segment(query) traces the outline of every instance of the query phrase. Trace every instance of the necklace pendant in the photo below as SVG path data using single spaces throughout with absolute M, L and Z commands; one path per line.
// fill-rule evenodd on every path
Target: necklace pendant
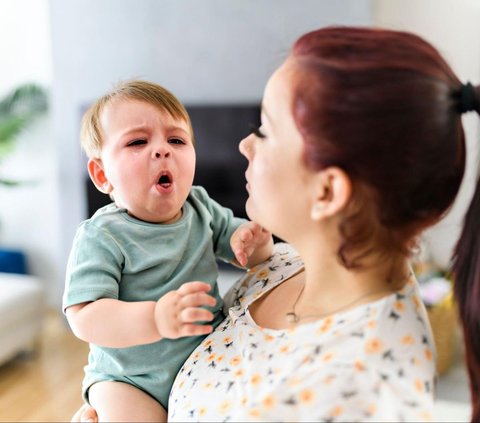
M 285 317 L 288 323 L 295 323 L 299 321 L 297 314 L 293 312 L 289 312 L 285 314 Z

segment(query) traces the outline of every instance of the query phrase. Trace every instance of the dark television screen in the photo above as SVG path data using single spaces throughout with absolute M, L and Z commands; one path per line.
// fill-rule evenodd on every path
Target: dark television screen
M 238 143 L 251 132 L 250 124 L 259 126 L 260 120 L 260 107 L 256 105 L 191 105 L 186 107 L 191 119 L 195 137 L 197 160 L 194 184 L 201 185 L 206 189 L 210 196 L 224 206 L 231 208 L 235 215 L 241 217 L 246 217 L 244 206 L 247 198 L 244 173 L 247 166 L 247 161 L 238 150 Z M 109 197 L 99 192 L 87 176 L 87 194 L 88 212 L 90 217 L 100 207 L 110 203 Z

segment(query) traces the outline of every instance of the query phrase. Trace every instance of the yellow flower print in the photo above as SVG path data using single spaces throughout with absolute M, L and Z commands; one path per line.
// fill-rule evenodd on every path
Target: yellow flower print
M 212 388 L 213 387 L 213 383 L 210 381 L 206 382 L 203 386 L 204 389 L 208 389 L 207 390 Z
M 334 376 L 330 375 L 329 375 L 325 377 L 323 381 L 324 384 L 327 385 L 331 384 L 334 379 Z
M 245 396 L 243 397 L 242 398 L 240 402 L 240 404 L 243 408 L 247 403 L 247 397 Z
M 202 345 L 207 347 L 213 344 L 213 340 L 209 339 L 205 340 L 202 344 Z
M 413 295 L 412 300 L 414 304 L 416 309 L 418 310 L 420 306 L 421 302 L 420 301 L 417 297 L 418 296 L 414 296 Z
M 255 386 L 259 385 L 261 383 L 262 379 L 261 375 L 259 373 L 255 373 L 250 379 L 250 383 Z
M 258 408 L 254 407 L 249 410 L 249 416 L 253 418 L 256 418 L 260 417 L 260 412 Z
M 231 359 L 229 363 L 231 364 L 229 365 L 236 366 L 241 363 L 241 357 L 237 355 L 238 356 L 235 356 Z
M 210 362 L 215 360 L 217 354 L 215 353 L 211 353 L 206 359 L 206 361 Z
M 269 273 L 268 270 L 264 269 L 260 270 L 256 275 L 257 278 L 259 279 L 263 279 L 267 277 Z
M 408 334 L 409 335 L 405 335 L 401 340 L 401 343 L 404 345 L 413 345 L 415 343 L 414 339 L 412 335 Z
M 369 406 L 368 404 L 367 411 L 367 415 L 371 416 L 375 414 L 377 410 L 377 408 L 375 404 L 370 404 Z
M 198 412 L 199 416 L 204 416 L 206 414 L 207 410 L 207 408 L 203 406 L 199 408 Z
M 375 329 L 377 325 L 377 322 L 376 321 L 372 319 L 367 322 L 367 328 L 370 329 Z
M 275 338 L 271 335 L 268 334 L 264 336 L 264 340 L 267 342 L 270 342 L 274 340 Z
M 370 338 L 365 344 L 365 352 L 369 354 L 373 354 L 381 352 L 383 348 L 383 344 L 380 339 L 376 338 Z
M 318 334 L 323 334 L 329 331 L 332 325 L 333 321 L 332 317 L 328 317 L 324 319 L 323 318 L 322 323 L 318 330 Z
M 225 337 L 223 340 L 224 344 L 230 344 L 232 342 L 232 338 L 228 336 L 229 337 Z
M 303 404 L 311 404 L 315 396 L 314 392 L 310 389 L 305 389 L 301 391 L 299 395 L 299 401 Z
M 430 348 L 426 348 L 424 351 L 425 358 L 429 361 L 432 361 L 433 356 L 432 352 Z
M 405 304 L 401 301 L 396 301 L 394 305 L 395 310 L 399 312 L 404 312 L 405 310 Z
M 224 355 L 220 355 L 216 357 L 216 361 L 219 363 L 223 361 Z
M 290 345 L 288 344 L 284 344 L 286 345 L 281 346 L 279 351 L 281 352 L 279 353 L 283 353 L 285 354 L 289 352 L 290 350 Z
M 415 388 L 418 392 L 422 392 L 424 387 L 424 386 L 421 380 L 417 378 L 414 383 L 415 387 Z
M 302 361 L 302 364 L 306 364 L 311 362 L 313 361 L 311 356 L 309 355 L 305 355 Z
M 266 398 L 265 396 L 261 402 L 264 408 L 268 409 L 272 409 L 276 404 L 276 400 L 274 396 L 272 395 L 267 395 Z
M 335 354 L 334 352 L 328 351 L 330 352 L 326 352 L 322 357 L 322 359 L 323 361 L 328 363 L 329 362 L 334 358 Z
M 218 408 L 218 412 L 221 414 L 226 414 L 230 409 L 231 411 L 232 406 L 231 402 L 227 400 L 225 400 L 221 402 Z
M 339 417 L 343 412 L 343 408 L 340 406 L 335 406 L 335 407 L 331 409 L 330 414 L 331 417 Z
M 418 357 L 413 357 L 411 360 L 412 365 L 417 366 L 421 364 L 420 358 L 419 360 Z
M 243 369 L 239 369 L 237 370 L 232 374 L 236 377 L 242 377 L 244 375 L 244 371 Z
M 365 370 L 365 366 L 363 362 L 360 360 L 356 360 L 354 364 L 355 370 L 359 371 L 363 371 Z
M 433 421 L 433 417 L 431 413 L 427 411 L 422 411 L 420 414 L 419 422 L 420 421 L 432 422 Z

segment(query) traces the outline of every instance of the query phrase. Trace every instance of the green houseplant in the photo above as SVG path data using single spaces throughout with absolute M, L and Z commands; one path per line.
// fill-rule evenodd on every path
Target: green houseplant
M 0 100 L 0 164 L 13 150 L 20 133 L 33 123 L 36 118 L 46 112 L 48 107 L 48 98 L 47 93 L 44 88 L 34 83 L 25 83 L 13 89 L 2 98 Z M 0 186 L 15 186 L 21 183 L 21 182 L 7 178 L 0 171 Z
M 48 105 L 48 97 L 46 91 L 39 85 L 32 83 L 26 83 L 16 87 L 0 99 L 0 187 L 14 187 L 26 182 L 12 179 L 4 176 L 1 165 L 3 160 L 13 151 L 17 142 L 19 135 L 39 117 L 47 111 Z M 18 273 L 22 274 L 27 273 L 26 258 L 23 251 L 0 247 L 0 272 L 13 273 Z

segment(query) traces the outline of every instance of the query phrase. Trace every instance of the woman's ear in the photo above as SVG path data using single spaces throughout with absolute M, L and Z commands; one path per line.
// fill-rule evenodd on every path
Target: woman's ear
M 96 187 L 99 191 L 105 194 L 109 194 L 112 192 L 113 188 L 109 182 L 105 173 L 101 159 L 96 158 L 89 160 L 87 165 L 89 174 L 92 181 Z
M 316 173 L 314 177 L 314 193 L 313 202 L 311 208 L 311 216 L 312 220 L 321 220 L 327 217 L 331 217 L 343 210 L 350 200 L 351 194 L 351 182 L 349 176 L 341 169 L 337 167 L 330 167 Z

